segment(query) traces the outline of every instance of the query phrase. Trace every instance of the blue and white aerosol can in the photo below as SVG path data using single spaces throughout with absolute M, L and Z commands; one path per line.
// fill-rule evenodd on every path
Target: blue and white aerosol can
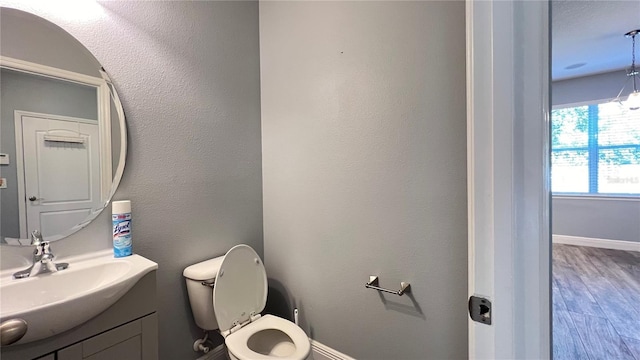
M 114 257 L 123 257 L 132 255 L 131 210 L 131 200 L 125 200 L 123 201 L 116 201 L 112 202 L 112 213 L 113 235 Z

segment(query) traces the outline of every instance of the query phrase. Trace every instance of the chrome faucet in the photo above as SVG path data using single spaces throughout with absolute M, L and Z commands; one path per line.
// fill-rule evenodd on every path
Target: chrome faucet
M 53 273 L 65 269 L 70 265 L 67 263 L 54 263 L 55 256 L 51 251 L 49 241 L 44 241 L 41 234 L 38 230 L 34 230 L 31 234 L 31 245 L 35 246 L 33 254 L 33 264 L 27 269 L 14 273 L 13 278 L 18 279 L 35 276 L 44 273 Z
M 44 242 L 42 235 L 39 230 L 35 229 L 31 234 L 31 245 L 39 245 Z

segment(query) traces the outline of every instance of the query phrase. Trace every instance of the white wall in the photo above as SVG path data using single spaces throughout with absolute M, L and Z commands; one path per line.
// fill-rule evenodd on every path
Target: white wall
M 554 196 L 552 204 L 552 230 L 554 234 L 604 239 L 621 240 L 640 242 L 640 198 L 628 199 Z M 624 70 L 553 82 L 551 96 L 553 106 L 607 100 L 617 97 L 616 96 L 627 79 Z
M 27 9 L 60 25 L 84 44 L 97 58 L 111 76 L 120 94 L 128 121 L 129 144 L 125 174 L 114 199 L 132 199 L 134 251 L 158 263 L 159 342 L 161 359 L 194 359 L 199 356 L 192 349 L 193 340 L 203 335 L 193 322 L 182 274 L 183 267 L 222 254 L 235 244 L 248 243 L 262 255 L 262 218 L 258 6 L 257 2 L 74 2 L 71 9 L 62 2 L 28 2 L 1 0 L 0 4 Z M 54 253 L 61 256 L 111 247 L 109 207 L 92 224 L 71 237 L 52 245 Z M 2 267 L 30 262 L 30 249 L 2 247 Z
M 364 359 L 458 359 L 467 358 L 467 249 L 465 63 L 464 2 L 423 1 L 419 2 L 260 2 L 260 15 L 265 261 L 272 289 L 301 310 L 302 325 L 311 337 L 354 357 Z M 401 280 L 412 283 L 411 296 L 381 295 L 363 286 L 371 274 L 379 275 L 382 287 L 399 288 Z

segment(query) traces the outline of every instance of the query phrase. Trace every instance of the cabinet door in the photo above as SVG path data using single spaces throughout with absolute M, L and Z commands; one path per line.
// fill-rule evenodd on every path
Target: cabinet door
M 57 360 L 111 360 L 115 359 L 120 360 L 142 360 L 142 343 L 143 339 L 142 328 L 142 320 L 136 320 L 111 330 L 95 336 L 74 345 L 62 349 L 57 352 Z
M 82 343 L 77 343 L 77 344 L 69 346 L 58 351 L 57 354 L 57 359 L 60 360 L 81 360 L 83 359 L 82 352 Z
M 38 358 L 35 360 L 55 360 L 55 354 L 51 354 L 47 355 Z
M 158 352 L 158 331 L 157 314 L 153 313 L 141 319 L 142 331 L 142 360 L 158 360 L 159 357 Z
M 115 359 L 122 360 L 139 360 L 142 358 L 141 341 L 141 336 L 137 334 L 137 336 L 103 350 L 90 356 L 85 358 L 85 360 L 111 360 Z
M 92 355 L 106 350 L 132 338 L 138 336 L 138 342 L 140 342 L 140 335 L 142 331 L 141 320 L 136 320 L 101 334 L 88 339 L 82 342 L 82 354 L 84 359 L 89 359 Z M 128 360 L 128 358 L 113 357 L 113 359 L 124 360 Z M 136 360 L 142 359 L 139 354 Z

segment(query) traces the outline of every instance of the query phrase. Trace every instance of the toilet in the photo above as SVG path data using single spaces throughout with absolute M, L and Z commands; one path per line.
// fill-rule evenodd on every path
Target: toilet
M 291 321 L 272 315 L 261 315 L 266 303 L 268 289 L 265 268 L 259 256 L 250 246 L 242 244 L 232 248 L 223 256 L 201 262 L 187 267 L 183 273 L 186 280 L 188 293 L 192 311 L 196 324 L 205 331 L 218 329 L 224 338 L 229 355 L 232 360 L 253 360 L 282 359 L 301 360 L 306 359 L 310 351 L 310 342 L 303 330 Z

